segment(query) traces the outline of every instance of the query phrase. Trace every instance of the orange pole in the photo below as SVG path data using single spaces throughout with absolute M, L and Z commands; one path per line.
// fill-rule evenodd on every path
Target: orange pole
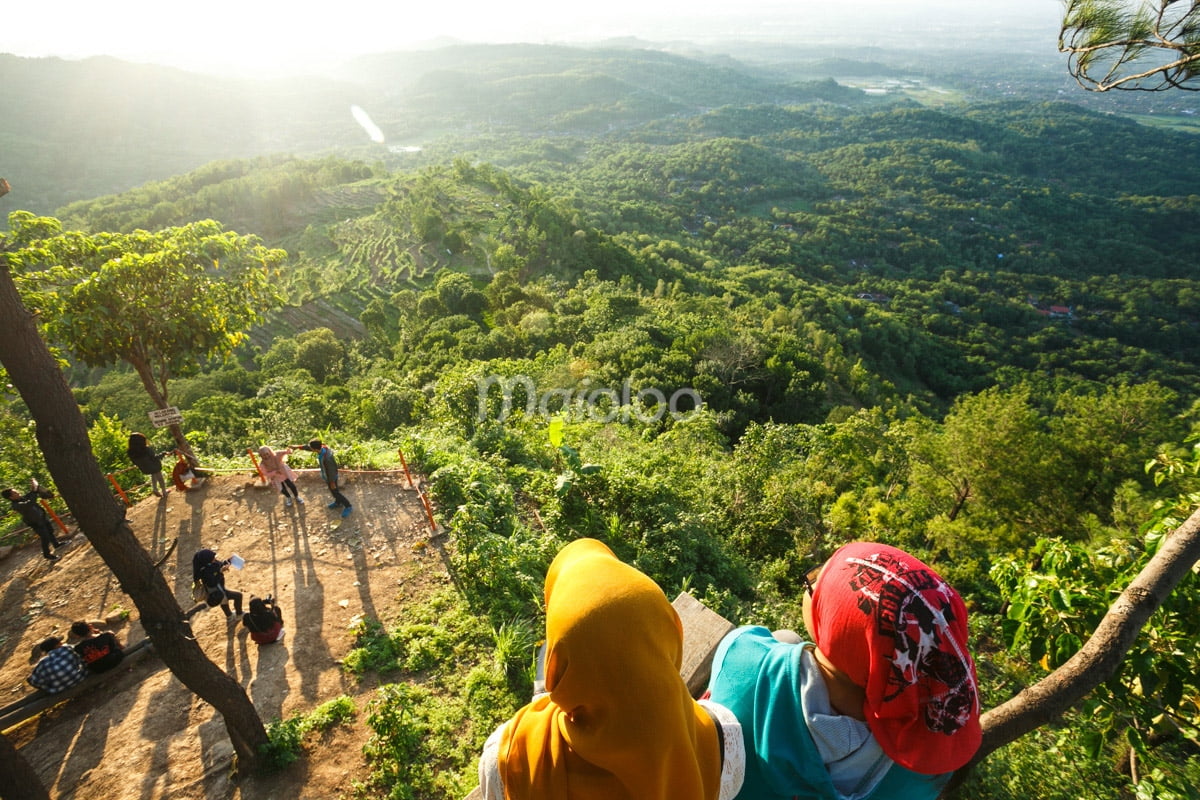
M 128 497 L 117 481 L 112 473 L 108 473 L 107 477 L 114 487 L 117 493 L 128 507 L 132 504 Z
M 431 527 L 431 532 L 436 533 L 438 527 L 434 518 L 430 503 L 423 490 L 418 487 L 418 493 L 421 499 L 428 519 Z
M 254 453 L 254 451 L 248 448 L 246 452 L 250 457 L 256 471 L 260 478 L 265 483 L 267 480 L 264 474 Z
M 41 499 L 40 503 L 50 516 L 64 533 L 67 533 L 67 528 L 59 516 L 54 511 L 45 499 Z
M 398 453 L 410 488 L 413 488 L 414 485 L 412 477 L 402 451 L 398 449 Z

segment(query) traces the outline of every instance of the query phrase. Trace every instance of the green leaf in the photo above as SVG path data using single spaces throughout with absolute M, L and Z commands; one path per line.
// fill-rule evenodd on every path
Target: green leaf
M 564 420 L 560 417 L 555 417 L 550 422 L 548 428 L 548 438 L 552 446 L 557 448 L 561 446 L 563 442 L 564 428 Z
M 1169 708 L 1178 708 L 1182 701 L 1184 690 L 1184 683 L 1177 670 L 1172 669 L 1167 671 L 1164 679 L 1162 683 L 1163 687 L 1160 694 L 1161 699 L 1164 705 Z
M 1056 638 L 1055 643 L 1054 661 L 1056 666 L 1066 662 L 1081 648 L 1081 642 L 1079 637 L 1073 634 L 1062 634 Z
M 1047 652 L 1047 644 L 1045 640 L 1039 637 L 1030 639 L 1030 657 L 1033 662 L 1041 661 Z
M 1136 728 L 1131 725 L 1125 729 L 1125 737 L 1127 742 L 1131 748 L 1140 753 L 1144 753 L 1146 749 L 1144 738 Z
M 1090 758 L 1095 759 L 1099 758 L 1103 753 L 1105 742 L 1105 738 L 1099 731 L 1091 730 L 1085 730 L 1081 736 L 1080 743 Z

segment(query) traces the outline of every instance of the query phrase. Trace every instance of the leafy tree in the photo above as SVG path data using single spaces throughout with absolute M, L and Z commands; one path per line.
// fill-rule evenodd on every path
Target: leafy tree
M 1200 5 L 1190 0 L 1068 0 L 1059 38 L 1059 51 L 1069 54 L 1069 72 L 1084 89 L 1101 92 L 1113 89 L 1156 91 L 1171 89 L 1198 90 L 1197 76 L 1200 72 Z
M 331 378 L 342 376 L 346 352 L 345 344 L 328 328 L 317 328 L 300 334 L 296 337 L 295 364 L 309 372 L 318 383 L 325 383 Z
M 961 515 L 980 514 L 990 521 L 998 522 L 1006 517 L 1031 526 L 1043 517 L 1039 497 L 1050 473 L 1051 442 L 1042 429 L 1040 416 L 1030 404 L 1029 389 L 1023 387 L 1013 390 L 990 389 L 979 394 L 960 398 L 939 428 L 927 430 L 914 438 L 911 450 L 914 461 L 912 480 L 914 493 L 927 498 L 932 511 L 953 522 Z
M 29 409 L 36 426 L 38 444 L 60 494 L 85 535 L 137 606 L 142 624 L 162 660 L 184 684 L 220 712 L 241 763 L 249 768 L 259 762 L 259 748 L 267 743 L 266 730 L 242 686 L 207 658 L 195 639 L 172 590 L 134 534 L 119 503 L 115 503 L 93 452 L 85 422 L 61 370 L 38 332 L 35 317 L 23 305 L 11 275 L 5 251 L 11 243 L 0 240 L 0 313 L 7 321 L 6 335 L 0 341 L 0 361 Z M 0 745 L 0 761 L 5 775 L 22 775 L 21 762 L 13 759 L 14 750 Z M 39 796 L 31 790 L 27 797 Z
M 424 395 L 418 390 L 399 385 L 386 377 L 377 377 L 354 394 L 358 403 L 358 416 L 363 433 L 370 437 L 377 438 L 388 435 L 397 428 L 419 421 L 426 404 Z
M 51 311 L 48 322 L 51 336 L 65 343 L 86 365 L 103 367 L 126 361 L 136 372 L 157 409 L 169 407 L 169 380 L 196 371 L 205 359 L 227 357 L 246 337 L 246 331 L 281 300 L 272 280 L 272 270 L 286 258 L 285 251 L 263 247 L 257 237 L 236 235 L 210 220 L 152 233 L 140 230 L 128 234 L 64 232 L 56 219 L 37 219 L 27 212 L 15 212 L 9 219 L 15 241 L 23 245 L 9 257 L 37 284 L 58 290 L 37 296 Z M 170 428 L 179 448 L 195 460 L 179 425 Z
M 1194 746 L 1200 738 L 1194 720 L 1196 649 L 1190 645 L 1200 632 L 1194 612 L 1198 587 L 1193 575 L 1187 575 L 1146 623 L 1145 631 L 1132 643 L 1127 657 L 1116 668 L 1113 677 L 1102 683 L 1083 701 L 1081 710 L 1093 726 L 1084 742 L 1091 758 L 1099 758 L 1104 745 L 1119 742 L 1127 745 L 1128 766 L 1134 783 L 1139 783 L 1147 765 L 1163 759 L 1164 745 L 1184 740 Z M 1168 532 L 1158 527 L 1143 541 L 1118 541 L 1091 554 L 1080 547 L 1053 540 L 1039 541 L 1032 566 L 1022 564 L 1019 559 L 1007 558 L 992 570 L 1007 604 L 1004 632 L 1015 650 L 1047 670 L 1059 668 L 1080 650 L 1083 639 L 1102 622 L 1112 596 L 1137 576 Z
M 1172 413 L 1175 400 L 1173 394 L 1155 383 L 1147 383 L 1110 387 L 1095 393 L 1072 392 L 1060 396 L 1049 424 L 1057 453 L 1061 456 L 1063 468 L 1057 481 L 1058 507 L 1065 518 L 1090 512 L 1107 521 L 1111 516 L 1114 496 L 1121 482 L 1137 477 L 1146 453 L 1155 452 L 1167 442 L 1177 441 L 1183 434 L 1179 418 Z
M 1102 684 L 1109 683 L 1090 710 L 1115 702 L 1125 710 L 1114 714 L 1113 704 L 1104 709 L 1104 716 L 1138 720 L 1141 726 L 1128 728 L 1126 735 L 1132 747 L 1144 746 L 1144 738 L 1156 724 L 1174 727 L 1186 738 L 1195 739 L 1194 725 L 1173 713 L 1184 701 L 1196 665 L 1191 662 L 1195 592 L 1192 570 L 1200 555 L 1200 511 L 1195 511 L 1171 532 L 1165 530 L 1179 518 L 1168 520 L 1148 537 L 1145 552 L 1132 555 L 1140 567 L 1114 601 L 1108 602 L 1106 581 L 1131 575 L 1129 554 L 1099 555 L 1091 565 L 1076 551 L 1052 546 L 1045 555 L 1043 573 L 1022 577 L 1009 567 L 1006 582 L 1014 600 L 1008 614 L 1013 641 L 1045 655 L 1047 665 L 1057 669 L 982 716 L 983 741 L 973 760 L 956 775 L 961 778 L 998 748 L 1054 720 L 1083 701 Z M 1083 586 L 1073 577 L 1098 566 L 1097 585 Z M 1177 606 L 1169 605 L 1174 591 L 1182 585 L 1184 589 Z M 1141 644 L 1137 640 L 1147 623 L 1152 625 Z M 1195 508 L 1196 495 L 1186 498 L 1186 508 Z M 1139 796 L 1164 796 L 1143 793 L 1150 787 L 1139 786 Z M 1122 685 L 1129 689 L 1123 702 L 1120 697 Z M 1158 697 L 1134 697 L 1134 692 L 1147 695 L 1158 693 Z M 1094 622 L 1091 636 L 1082 641 Z

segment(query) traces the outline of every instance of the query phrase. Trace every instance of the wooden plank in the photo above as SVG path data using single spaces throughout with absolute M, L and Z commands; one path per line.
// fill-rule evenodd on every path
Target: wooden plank
M 711 673 L 713 655 L 722 638 L 736 626 L 708 608 L 688 593 L 679 593 L 672 604 L 681 618 L 684 636 L 681 675 L 693 697 L 698 697 L 706 690 Z
M 534 698 L 546 692 L 545 681 L 545 663 L 547 651 L 547 645 L 544 640 L 539 646 L 537 651 L 535 663 L 535 678 L 533 686 L 533 694 Z
M 483 800 L 484 795 L 483 795 L 481 787 L 477 786 L 470 794 L 466 796 L 465 800 Z

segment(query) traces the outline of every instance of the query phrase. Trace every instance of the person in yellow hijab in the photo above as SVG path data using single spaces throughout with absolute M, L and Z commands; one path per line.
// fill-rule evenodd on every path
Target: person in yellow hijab
M 740 726 L 729 711 L 714 703 L 693 701 L 680 674 L 683 636 L 679 617 L 661 589 L 648 576 L 619 560 L 605 544 L 593 539 L 580 539 L 565 546 L 551 564 L 545 582 L 547 629 L 544 692 L 492 733 L 479 765 L 481 790 L 491 800 L 730 800 L 740 789 L 745 756 Z

